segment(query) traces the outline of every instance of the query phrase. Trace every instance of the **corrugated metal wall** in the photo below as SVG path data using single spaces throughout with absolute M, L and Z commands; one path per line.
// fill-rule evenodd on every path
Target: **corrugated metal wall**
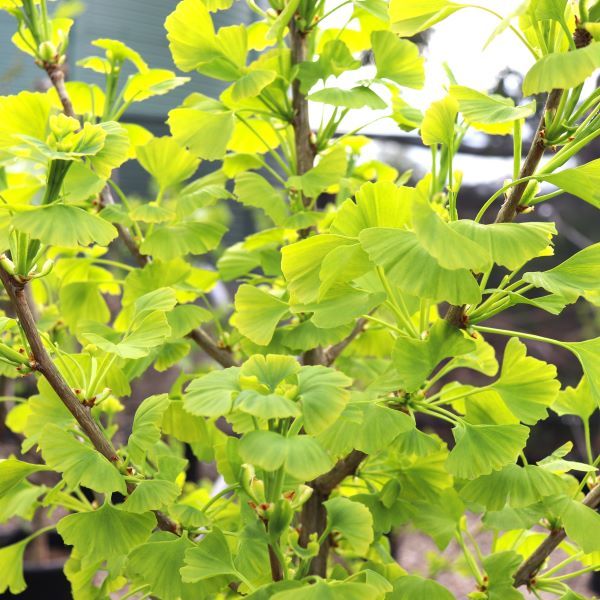
M 88 70 L 77 67 L 75 61 L 99 51 L 89 44 L 96 38 L 110 38 L 120 40 L 139 52 L 151 67 L 175 70 L 168 47 L 164 25 L 165 18 L 175 7 L 177 0 L 87 0 L 85 12 L 78 17 L 71 35 L 71 45 L 69 53 L 69 63 L 72 79 L 100 82 L 100 77 Z M 16 49 L 10 40 L 15 28 L 15 21 L 3 11 L 0 15 L 0 94 L 9 94 L 25 89 L 35 89 L 42 82 L 42 72 L 31 64 L 31 59 Z M 194 91 L 200 91 L 209 95 L 216 95 L 222 87 L 217 83 L 193 73 L 192 81 L 185 86 L 166 95 L 133 105 L 128 114 L 130 119 L 148 121 L 163 120 L 167 111 L 178 104 L 185 96 Z M 230 10 L 217 13 L 215 17 L 215 27 L 251 21 L 253 15 L 244 1 L 236 1 Z

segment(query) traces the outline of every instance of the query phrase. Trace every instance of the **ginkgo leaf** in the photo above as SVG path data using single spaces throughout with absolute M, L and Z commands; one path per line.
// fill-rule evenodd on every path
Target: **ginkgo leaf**
M 359 239 L 373 262 L 384 268 L 391 281 L 401 291 L 414 296 L 428 298 L 435 301 L 447 301 L 455 305 L 479 303 L 481 296 L 479 287 L 472 273 L 466 269 L 447 270 L 441 267 L 437 262 L 420 244 L 414 232 L 399 229 L 371 228 L 361 232 Z
M 20 461 L 14 458 L 0 460 L 0 498 L 4 497 L 10 490 L 23 481 L 30 475 L 36 472 L 45 470 L 44 466 L 32 464 Z
M 133 462 L 141 466 L 145 464 L 147 452 L 160 440 L 161 434 L 161 426 L 164 414 L 169 406 L 170 401 L 167 394 L 161 394 L 148 397 L 140 404 L 134 416 L 132 428 L 132 432 L 128 440 L 127 447 L 129 455 Z
M 69 432 L 62 429 L 53 423 L 48 423 L 44 429 L 38 442 L 45 462 L 51 469 L 61 472 L 70 489 L 81 485 L 102 493 L 110 493 L 116 491 L 125 494 L 126 490 L 125 480 L 116 467 L 104 456 L 90 446 L 76 440 Z
M 184 401 L 184 407 L 190 414 L 211 417 L 216 417 L 227 414 L 231 411 L 233 402 L 232 393 L 241 391 L 239 381 L 240 367 L 231 367 L 220 371 L 214 371 L 192 381 L 185 392 Z
M 341 245 L 333 249 L 323 258 L 319 274 L 320 283 L 319 288 L 318 301 L 322 302 L 334 296 L 347 293 L 350 289 L 342 284 L 350 282 L 375 268 L 367 254 L 359 243 L 349 245 Z M 344 269 L 339 268 L 340 264 L 344 264 Z
M 187 536 L 177 536 L 170 533 L 162 532 L 152 536 L 146 543 L 135 548 L 128 556 L 128 567 L 142 583 L 149 585 L 153 595 L 164 600 L 177 600 L 188 597 L 188 593 L 193 593 L 189 584 L 183 583 L 179 570 L 184 567 L 184 558 L 186 551 L 194 547 L 194 543 L 189 540 Z
M 234 80 L 241 75 L 240 69 L 244 62 L 247 50 L 247 34 L 243 28 L 233 27 L 224 27 L 216 35 L 208 8 L 204 3 L 193 0 L 184 0 L 177 5 L 175 10 L 168 16 L 165 22 L 171 53 L 178 68 L 184 71 L 198 70 L 204 74 L 221 79 Z
M 233 84 L 231 92 L 231 99 L 235 102 L 258 96 L 264 88 L 271 84 L 277 78 L 277 74 L 274 70 L 260 69 L 254 69 L 244 74 Z
M 585 421 L 598 409 L 598 405 L 591 393 L 590 386 L 587 377 L 583 376 L 576 388 L 568 387 L 558 393 L 551 407 L 554 412 L 561 416 L 566 415 L 576 415 Z
M 28 540 L 24 540 L 20 542 L 0 548 L 0 592 L 4 595 L 7 591 L 11 594 L 17 595 L 22 593 L 27 587 L 24 577 L 23 568 L 23 559 Z
M 199 543 L 185 552 L 185 566 L 181 568 L 180 572 L 184 582 L 194 582 L 211 578 L 220 575 L 225 575 L 238 576 L 239 574 L 233 563 L 233 558 L 227 542 L 221 530 L 215 527 L 211 532 L 205 535 Z
M 357 86 L 348 90 L 337 88 L 325 88 L 312 93 L 308 98 L 312 101 L 339 107 L 355 109 L 367 107 L 376 110 L 386 109 L 387 105 L 376 93 L 366 86 Z
M 529 433 L 529 428 L 519 424 L 484 425 L 473 425 L 464 422 L 453 429 L 456 444 L 449 454 L 447 461 L 447 468 L 454 476 L 464 479 L 472 479 L 492 472 L 514 462 L 525 446 Z
M 530 260 L 538 256 L 550 245 L 552 237 L 557 233 L 554 224 L 542 222 L 512 223 L 498 223 L 483 225 L 471 220 L 459 220 L 449 223 L 451 228 L 487 249 L 494 263 L 504 266 L 511 270 L 515 270 Z
M 482 505 L 489 511 L 501 510 L 507 505 L 514 508 L 521 508 L 537 503 L 543 498 L 560 494 L 566 492 L 566 484 L 560 477 L 537 466 L 529 465 L 522 467 L 513 464 L 503 467 L 502 469 L 469 481 L 460 491 L 461 497 L 466 501 Z
M 104 49 L 109 60 L 118 62 L 129 61 L 140 71 L 144 71 L 148 68 L 146 63 L 142 58 L 139 53 L 128 46 L 124 43 L 118 40 L 102 38 L 103 39 L 96 39 L 91 42 L 93 46 Z
M 266 291 L 251 285 L 244 284 L 239 288 L 235 298 L 235 306 L 236 312 L 232 317 L 231 322 L 241 333 L 257 344 L 266 346 L 271 340 L 278 323 L 289 311 L 288 305 Z
M 399 578 L 394 581 L 394 589 L 386 596 L 391 600 L 413 600 L 419 598 L 430 600 L 455 600 L 455 597 L 444 587 L 435 581 L 415 575 L 407 575 Z
M 328 328 L 335 328 L 346 324 L 365 314 L 369 313 L 385 300 L 385 292 L 373 293 L 344 284 L 340 284 L 330 289 L 324 297 L 320 298 L 318 302 L 291 306 L 293 312 L 298 313 L 313 312 L 312 321 L 317 327 Z
M 97 126 L 103 129 L 106 135 L 105 141 L 101 150 L 94 155 L 90 157 L 89 161 L 95 173 L 105 180 L 109 178 L 113 170 L 119 167 L 130 158 L 130 145 L 128 133 L 126 129 L 118 123 L 113 121 L 99 123 Z
M 234 196 L 243 205 L 262 209 L 267 216 L 277 225 L 281 225 L 285 218 L 289 215 L 289 211 L 280 192 L 279 192 L 263 177 L 257 173 L 247 172 L 239 175 L 235 178 Z
M 525 345 L 516 338 L 511 338 L 506 345 L 500 378 L 490 387 L 497 392 L 512 413 L 524 423 L 532 425 L 538 421 L 547 417 L 547 410 L 554 400 L 560 389 L 560 383 L 557 378 L 557 372 L 555 366 L 526 355 L 527 349 Z
M 407 40 L 401 39 L 394 33 L 387 31 L 374 31 L 371 35 L 371 40 L 377 71 L 377 77 L 390 80 L 404 87 L 420 89 L 423 85 L 425 80 L 424 66 L 424 60 L 419 54 L 418 46 Z
M 295 303 L 307 303 L 317 300 L 320 287 L 320 275 L 321 263 L 328 254 L 339 246 L 347 244 L 355 244 L 355 240 L 338 235 L 326 234 L 314 236 L 293 244 L 283 247 L 281 251 L 282 257 L 281 267 L 288 284 L 288 289 L 290 293 L 290 302 Z
M 392 30 L 399 35 L 405 37 L 410 37 L 433 26 L 458 10 L 463 6 L 447 0 L 391 0 L 389 7 L 389 15 L 392 26 Z
M 562 496 L 549 503 L 555 513 L 561 518 L 563 526 L 569 538 L 579 545 L 585 553 L 600 552 L 600 515 L 593 509 L 579 501 L 568 496 Z
M 285 471 L 299 480 L 306 481 L 313 479 L 327 471 L 331 466 L 331 461 L 321 446 L 314 438 L 304 435 L 294 436 L 287 438 L 275 432 L 259 430 L 250 432 L 243 437 L 240 443 L 239 450 L 243 460 L 248 463 L 269 471 L 274 471 L 283 466 Z
M 109 502 L 105 502 L 99 509 L 92 511 L 72 514 L 62 518 L 57 525 L 57 530 L 67 545 L 74 546 L 75 551 L 82 557 L 89 557 L 95 560 L 103 560 L 126 556 L 131 550 L 147 540 L 156 524 L 156 517 L 150 512 L 142 514 L 129 513 L 112 506 Z
M 166 261 L 189 254 L 203 254 L 217 247 L 226 229 L 221 223 L 186 222 L 173 225 L 160 225 L 140 244 L 140 251 L 157 259 Z
M 200 161 L 189 152 L 178 145 L 172 137 L 153 138 L 137 149 L 136 153 L 138 162 L 157 182 L 160 188 L 166 188 L 186 180 L 196 172 Z
M 145 71 L 136 73 L 132 75 L 128 78 L 123 91 L 123 99 L 127 102 L 140 102 L 155 96 L 163 95 L 178 87 L 190 81 L 189 77 L 177 77 L 174 72 L 164 69 L 150 69 Z
M 576 355 L 580 362 L 589 385 L 589 390 L 593 398 L 600 407 L 600 362 L 597 357 L 600 356 L 600 337 L 580 342 L 562 342 L 562 344 Z
M 94 243 L 105 247 L 119 234 L 114 226 L 100 217 L 87 212 L 80 208 L 55 203 L 49 205 L 37 207 L 16 214 L 12 219 L 12 223 L 15 228 L 46 244 L 67 247 L 75 247 L 89 245 Z
M 417 390 L 440 362 L 446 358 L 460 356 L 475 350 L 476 346 L 474 341 L 463 334 L 463 332 L 450 325 L 444 320 L 438 320 L 432 327 L 428 337 L 424 340 L 420 340 L 406 337 L 399 337 L 396 341 L 392 355 L 392 361 L 398 376 L 398 382 L 403 389 L 408 392 L 413 392 Z
M 45 140 L 48 133 L 48 122 L 52 107 L 52 102 L 48 95 L 36 92 L 23 91 L 16 95 L 4 96 L 0 98 L 0 148 L 7 148 L 15 145 L 19 140 L 18 136 L 25 135 L 35 139 Z
M 421 126 L 420 132 L 423 143 L 429 146 L 437 144 L 442 144 L 448 147 L 452 146 L 454 141 L 455 124 L 458 111 L 458 103 L 453 96 L 448 96 L 443 99 L 433 102 L 425 112 Z
M 589 203 L 597 208 L 600 208 L 600 194 L 598 190 L 598 185 L 600 185 L 600 158 L 585 164 L 572 168 L 562 170 L 555 173 L 540 175 L 544 180 L 562 189 L 566 192 L 578 197 Z M 600 43 L 596 44 L 600 47 Z
M 302 190 L 308 197 L 312 198 L 316 197 L 323 192 L 329 187 L 339 183 L 340 179 L 346 175 L 347 165 L 346 151 L 342 146 L 338 145 L 327 153 L 321 156 L 319 161 L 316 165 L 301 176 L 293 176 L 288 179 L 288 187 Z
M 77 326 L 80 321 L 90 320 L 101 323 L 107 323 L 110 318 L 110 311 L 103 296 L 98 287 L 91 285 L 86 281 L 81 282 L 75 282 L 61 286 L 59 293 L 59 304 L 63 320 L 73 331 Z
M 157 479 L 142 481 L 138 484 L 122 505 L 122 509 L 128 512 L 137 513 L 145 513 L 151 510 L 159 510 L 172 505 L 180 494 L 180 488 L 174 483 L 166 480 Z
M 482 273 L 491 267 L 491 257 L 487 248 L 459 233 L 441 218 L 422 194 L 416 192 L 412 206 L 412 215 L 414 230 L 420 243 L 430 255 L 435 258 L 440 266 L 446 269 L 467 269 Z
M 263 355 L 256 354 L 251 357 L 242 365 L 241 372 L 241 376 L 253 378 L 261 384 L 267 387 L 270 391 L 274 392 L 279 384 L 297 374 L 300 368 L 297 360 L 292 356 L 272 354 Z
M 523 600 L 524 596 L 515 587 L 514 574 L 522 562 L 522 556 L 514 550 L 497 552 L 484 558 L 482 563 L 487 575 L 487 591 L 489 600 Z
M 552 293 L 566 298 L 571 302 L 576 301 L 579 296 L 583 296 L 592 301 L 596 301 L 600 292 L 600 282 L 597 274 L 600 267 L 600 242 L 589 246 L 569 258 L 557 266 L 547 271 L 541 272 L 528 272 L 523 275 L 523 280 L 536 286 L 543 288 Z
M 534 101 L 522 106 L 515 107 L 512 99 L 503 97 L 496 94 L 488 95 L 464 86 L 452 85 L 449 93 L 457 100 L 459 111 L 470 125 L 477 129 L 487 133 L 504 135 L 512 133 L 514 121 L 525 119 L 535 114 L 536 102 Z
M 278 394 L 263 394 L 254 390 L 244 390 L 238 396 L 235 403 L 235 409 L 262 419 L 282 419 L 290 417 L 296 417 L 300 415 L 300 409 L 293 401 Z
M 150 313 L 136 323 L 132 329 L 123 336 L 111 328 L 92 321 L 81 322 L 79 329 L 79 335 L 108 353 L 124 358 L 137 359 L 148 355 L 152 349 L 160 345 L 170 336 L 171 332 L 165 313 L 161 311 L 156 311 Z
M 374 539 L 373 524 L 373 519 L 371 514 L 367 507 L 362 504 L 343 497 L 337 497 L 323 502 L 327 512 L 327 528 L 333 532 L 339 532 L 342 537 L 354 552 L 361 555 L 367 554 L 370 546 Z
M 352 237 L 357 237 L 363 229 L 374 227 L 401 228 L 410 225 L 412 219 L 411 210 L 415 192 L 414 188 L 399 187 L 391 182 L 366 182 L 355 192 L 355 200 L 347 199 L 339 208 L 331 225 L 331 233 Z
M 233 113 L 225 110 L 219 112 L 189 108 L 178 108 L 169 112 L 168 124 L 175 140 L 183 146 L 188 147 L 192 153 L 200 158 L 208 160 L 215 160 L 223 158 L 232 135 L 233 135 L 234 121 Z
M 523 82 L 523 94 L 528 96 L 544 92 L 549 92 L 554 89 L 571 89 L 583 83 L 600 65 L 600 43 L 593 41 L 590 45 L 567 52 L 553 52 L 539 59 L 527 73 Z
M 352 384 L 352 380 L 342 373 L 322 366 L 303 366 L 298 373 L 298 391 L 302 408 L 304 427 L 309 434 L 316 435 L 332 424 L 341 414 L 349 399 L 349 392 L 345 389 Z

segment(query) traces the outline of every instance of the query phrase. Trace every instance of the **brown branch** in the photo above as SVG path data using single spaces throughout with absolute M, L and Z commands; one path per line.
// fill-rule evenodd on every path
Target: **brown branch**
M 544 109 L 531 145 L 521 169 L 518 179 L 534 175 L 546 149 L 545 134 L 547 115 L 553 113 L 557 108 L 563 94 L 563 89 L 554 89 L 548 95 Z M 512 222 L 518 213 L 521 200 L 530 182 L 523 182 L 513 187 L 508 195 L 506 200 L 500 209 L 494 223 L 501 223 Z
M 49 356 L 44 346 L 38 331 L 37 326 L 28 303 L 24 284 L 20 283 L 0 268 L 0 279 L 10 298 L 14 309 L 31 349 L 32 355 L 32 368 L 44 376 L 50 385 L 77 421 L 96 449 L 108 460 L 113 463 L 118 463 L 119 459 L 113 446 L 106 438 L 92 417 L 88 408 L 84 406 L 64 379 Z
M 310 126 L 308 102 L 306 97 L 300 89 L 301 83 L 297 77 L 292 84 L 292 98 L 293 118 L 292 125 L 294 133 L 296 154 L 296 174 L 301 176 L 313 167 L 316 154 L 316 150 L 311 138 L 312 134 Z M 291 53 L 291 59 L 292 65 L 297 65 L 307 60 L 307 33 L 300 30 L 294 17 L 289 25 Z M 303 197 L 304 206 L 310 204 L 310 199 Z
M 355 474 L 361 462 L 366 458 L 366 454 L 358 450 L 354 450 L 342 459 L 327 473 L 319 477 L 309 484 L 314 490 L 312 495 L 303 506 L 300 518 L 301 527 L 300 534 L 300 542 L 303 546 L 307 546 L 311 534 L 316 532 L 319 537 L 325 530 L 327 523 L 327 516 L 324 504 L 328 499 L 333 490 L 348 476 Z M 313 558 L 309 567 L 308 574 L 326 577 L 328 556 L 330 548 L 330 541 L 328 537 L 321 545 L 317 556 Z
M 225 368 L 236 366 L 239 364 L 234 358 L 230 350 L 220 347 L 206 331 L 199 327 L 190 332 L 189 337 L 211 357 L 218 363 Z
M 224 367 L 234 366 L 236 364 L 230 351 L 221 348 L 203 328 L 197 328 L 190 336 L 206 353 Z M 56 90 L 66 115 L 76 118 L 73 106 L 65 85 L 65 74 L 62 66 L 54 64 L 44 64 L 44 68 Z M 115 224 L 120 237 L 123 242 L 138 265 L 143 268 L 150 262 L 150 257 L 141 253 L 138 244 L 132 236 L 128 229 L 120 224 Z M 100 207 L 104 207 L 115 203 L 111 190 L 108 184 L 100 192 Z
M 321 363 L 327 366 L 331 366 L 343 351 L 363 332 L 368 321 L 367 319 L 363 317 L 357 320 L 355 326 L 349 335 L 338 343 L 327 348 L 324 352 L 323 362 Z
M 62 402 L 73 416 L 96 450 L 118 469 L 123 465 L 112 443 L 108 440 L 92 417 L 89 408 L 84 406 L 58 370 L 45 349 L 28 301 L 25 286 L 0 268 L 0 279 L 7 293 L 31 350 L 30 364 L 32 369 L 43 375 Z M 178 532 L 178 524 L 159 511 L 155 511 L 159 528 L 174 532 Z M 135 486 L 131 483 L 127 485 L 128 493 L 132 492 Z
M 556 110 L 563 94 L 563 90 L 555 89 L 549 93 L 544 109 L 527 155 L 522 165 L 519 175 L 519 179 L 534 175 L 546 149 L 545 137 L 546 115 Z M 520 203 L 529 184 L 529 181 L 514 185 L 496 216 L 495 223 L 501 223 L 512 222 L 519 212 Z M 460 328 L 464 328 L 468 325 L 465 313 L 465 306 L 450 306 L 444 318 L 454 326 Z
M 533 579 L 546 560 L 566 537 L 566 533 L 563 527 L 550 532 L 546 538 L 526 560 L 521 565 L 514 576 L 514 587 L 518 587 L 531 584 Z M 600 507 L 600 485 L 596 485 L 586 496 L 583 501 L 583 504 L 593 509 Z
M 63 68 L 61 65 L 48 63 L 44 63 L 43 67 L 51 81 L 56 91 L 63 108 L 64 113 L 69 117 L 76 118 L 76 115 L 70 98 L 65 85 L 65 76 Z

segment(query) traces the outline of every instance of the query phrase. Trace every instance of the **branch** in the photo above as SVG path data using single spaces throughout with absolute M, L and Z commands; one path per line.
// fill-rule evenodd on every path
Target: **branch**
M 367 454 L 358 450 L 354 450 L 345 457 L 339 460 L 333 468 L 328 472 L 320 476 L 312 482 L 313 489 L 317 490 L 320 494 L 329 496 L 334 489 L 347 477 L 355 474 L 362 461 L 367 457 Z
M 313 167 L 316 151 L 311 139 L 312 132 L 310 127 L 308 101 L 306 97 L 300 90 L 301 81 L 296 77 L 292 84 L 292 97 L 293 119 L 292 125 L 294 132 L 295 142 L 297 175 L 302 175 Z M 307 34 L 299 30 L 295 16 L 289 24 L 292 66 L 297 65 L 305 61 L 307 57 Z M 309 199 L 302 197 L 305 205 L 309 204 Z
M 236 363 L 233 358 L 231 352 L 220 347 L 203 328 L 198 328 L 189 335 L 206 353 L 224 367 L 234 366 Z M 64 113 L 68 116 L 76 117 L 73 106 L 65 86 L 65 79 L 63 66 L 53 64 L 45 64 L 44 68 L 56 90 L 62 105 Z M 116 227 L 120 237 L 139 267 L 143 267 L 150 262 L 150 257 L 140 252 L 139 246 L 126 227 L 117 223 Z M 115 203 L 112 193 L 108 184 L 100 192 L 100 207 L 104 207 Z
M 533 579 L 546 560 L 566 537 L 566 533 L 563 527 L 556 530 L 551 531 L 546 538 L 526 560 L 521 565 L 514 576 L 514 587 L 517 588 L 524 585 L 530 585 Z M 586 496 L 583 501 L 584 505 L 594 509 L 600 507 L 600 485 L 596 485 Z
M 73 416 L 96 450 L 118 469 L 123 465 L 112 443 L 105 436 L 90 414 L 90 410 L 82 404 L 56 367 L 45 349 L 29 304 L 24 284 L 11 277 L 4 269 L 0 268 L 0 279 L 10 299 L 13 308 L 29 344 L 32 355 L 30 361 L 31 368 L 43 375 L 59 398 Z M 154 511 L 157 519 L 157 524 L 160 529 L 177 533 L 179 525 L 159 511 Z M 132 492 L 136 485 L 128 482 L 127 487 L 128 494 Z
M 57 64 L 45 63 L 43 67 L 51 81 L 57 93 L 65 114 L 70 117 L 76 118 L 76 115 L 65 85 L 65 77 L 63 67 Z
M 520 170 L 519 179 L 534 175 L 546 149 L 545 140 L 546 115 L 557 108 L 563 93 L 562 89 L 555 89 L 549 93 L 544 109 L 527 155 Z M 520 204 L 529 182 L 525 182 L 514 186 L 496 216 L 495 223 L 501 223 L 512 222 L 518 213 Z M 457 328 L 465 328 L 467 324 L 464 305 L 460 306 L 451 306 L 445 315 L 445 319 Z
M 225 368 L 236 366 L 238 366 L 238 362 L 234 358 L 230 350 L 220 347 L 206 331 L 199 327 L 190 332 L 189 337 L 211 357 L 218 363 Z
M 321 363 L 327 366 L 331 366 L 339 356 L 364 330 L 368 320 L 363 317 L 357 320 L 355 326 L 349 335 L 344 339 L 338 343 L 329 347 L 324 351 L 323 362 Z
M 529 151 L 521 168 L 519 178 L 522 178 L 534 175 L 546 149 L 545 140 L 546 116 L 557 108 L 563 94 L 563 89 L 554 89 L 548 95 L 544 109 L 531 145 Z M 498 213 L 494 223 L 501 223 L 512 222 L 518 213 L 520 203 L 524 193 L 530 182 L 525 182 L 514 186 Z

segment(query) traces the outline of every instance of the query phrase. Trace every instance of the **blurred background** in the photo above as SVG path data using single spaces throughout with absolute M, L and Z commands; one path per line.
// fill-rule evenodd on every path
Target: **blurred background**
M 504 32 L 486 48 L 486 42 L 499 23 L 495 15 L 471 9 L 458 13 L 416 39 L 426 57 L 428 78 L 424 90 L 408 92 L 403 98 L 420 111 L 444 95 L 450 70 L 458 83 L 488 92 L 497 92 L 521 102 L 521 80 L 533 61 L 511 31 Z M 152 68 L 174 69 L 163 25 L 166 16 L 173 10 L 177 0 L 79 0 L 61 2 L 64 10 L 76 16 L 68 56 L 68 78 L 102 84 L 99 76 L 77 66 L 77 60 L 95 53 L 90 41 L 99 38 L 119 39 L 140 53 Z M 459 201 L 460 216 L 473 217 L 485 200 L 499 188 L 512 171 L 512 138 L 472 132 L 466 136 L 455 165 L 464 175 Z M 365 161 L 374 158 L 385 161 L 401 172 L 412 170 L 414 183 L 429 169 L 430 154 L 416 133 L 404 133 L 392 119 L 384 119 L 375 111 L 353 111 L 347 130 L 355 129 L 358 123 L 370 124 L 361 132 L 374 140 L 365 149 Z M 581 249 L 600 240 L 597 210 L 580 200 L 563 195 L 542 204 L 528 219 L 555 222 L 559 232 L 553 257 L 538 259 L 539 268 L 549 268 Z M 572 341 L 600 336 L 600 313 L 583 301 L 568 307 L 559 318 L 537 310 L 515 308 L 494 320 L 494 325 Z M 24 89 L 46 89 L 49 84 L 44 73 L 10 43 L 15 21 L 3 11 L 0 15 L 0 95 L 12 94 Z M 28 578 L 31 587 L 21 597 L 38 599 L 49 595 L 53 600 L 71 597 L 60 569 L 62 554 L 58 538 L 41 538 L 32 546 Z M 125 120 L 143 125 L 156 135 L 168 134 L 165 122 L 168 110 L 178 105 L 189 93 L 197 91 L 213 97 L 220 93 L 219 83 L 196 74 L 190 74 L 193 81 L 175 91 L 132 106 Z M 529 461 L 544 457 L 568 440 L 574 440 L 577 458 L 584 458 L 584 442 L 580 422 L 573 417 L 560 418 L 552 413 L 550 419 L 532 433 L 527 451 Z M 564 385 L 576 385 L 582 373 L 572 356 L 556 347 L 527 342 L 532 354 L 556 365 Z M 162 373 L 150 372 L 135 384 L 124 418 L 130 418 L 140 400 L 151 394 L 167 391 L 177 375 L 176 369 Z M 435 548 L 422 535 L 410 534 L 399 537 L 397 548 L 399 561 L 407 568 L 424 568 L 423 555 Z M 224 242 L 227 247 L 257 229 L 256 214 L 235 203 L 229 203 L 230 230 Z M 144 170 L 130 161 L 119 171 L 119 182 L 126 193 L 152 198 L 153 191 Z M 236 1 L 231 9 L 215 14 L 216 27 L 243 22 L 250 23 L 255 16 L 243 1 Z M 0 458 L 19 451 L 20 441 L 2 424 L 9 404 L 0 402 Z M 26 397 L 34 388 L 30 377 L 17 383 L 0 377 L 0 396 L 15 393 Z M 0 523 L 0 548 L 25 535 L 19 522 Z M 480 5 L 507 15 L 521 3 L 517 0 L 490 0 Z M 577 158 L 583 163 L 599 157 L 598 140 Z M 538 119 L 536 115 L 524 130 L 524 153 L 526 152 Z M 226 303 L 235 290 L 222 287 L 216 290 L 214 301 Z M 596 452 L 600 450 L 598 411 L 592 427 Z M 359 77 L 365 79 L 373 68 L 367 53 Z M 442 571 L 440 580 L 456 592 L 461 583 L 443 581 L 444 562 L 435 567 Z M 197 476 L 207 474 L 206 466 L 195 465 Z M 200 172 L 208 172 L 218 165 L 203 163 Z M 504 341 L 497 350 L 500 358 Z M 213 265 L 218 256 L 209 257 Z

